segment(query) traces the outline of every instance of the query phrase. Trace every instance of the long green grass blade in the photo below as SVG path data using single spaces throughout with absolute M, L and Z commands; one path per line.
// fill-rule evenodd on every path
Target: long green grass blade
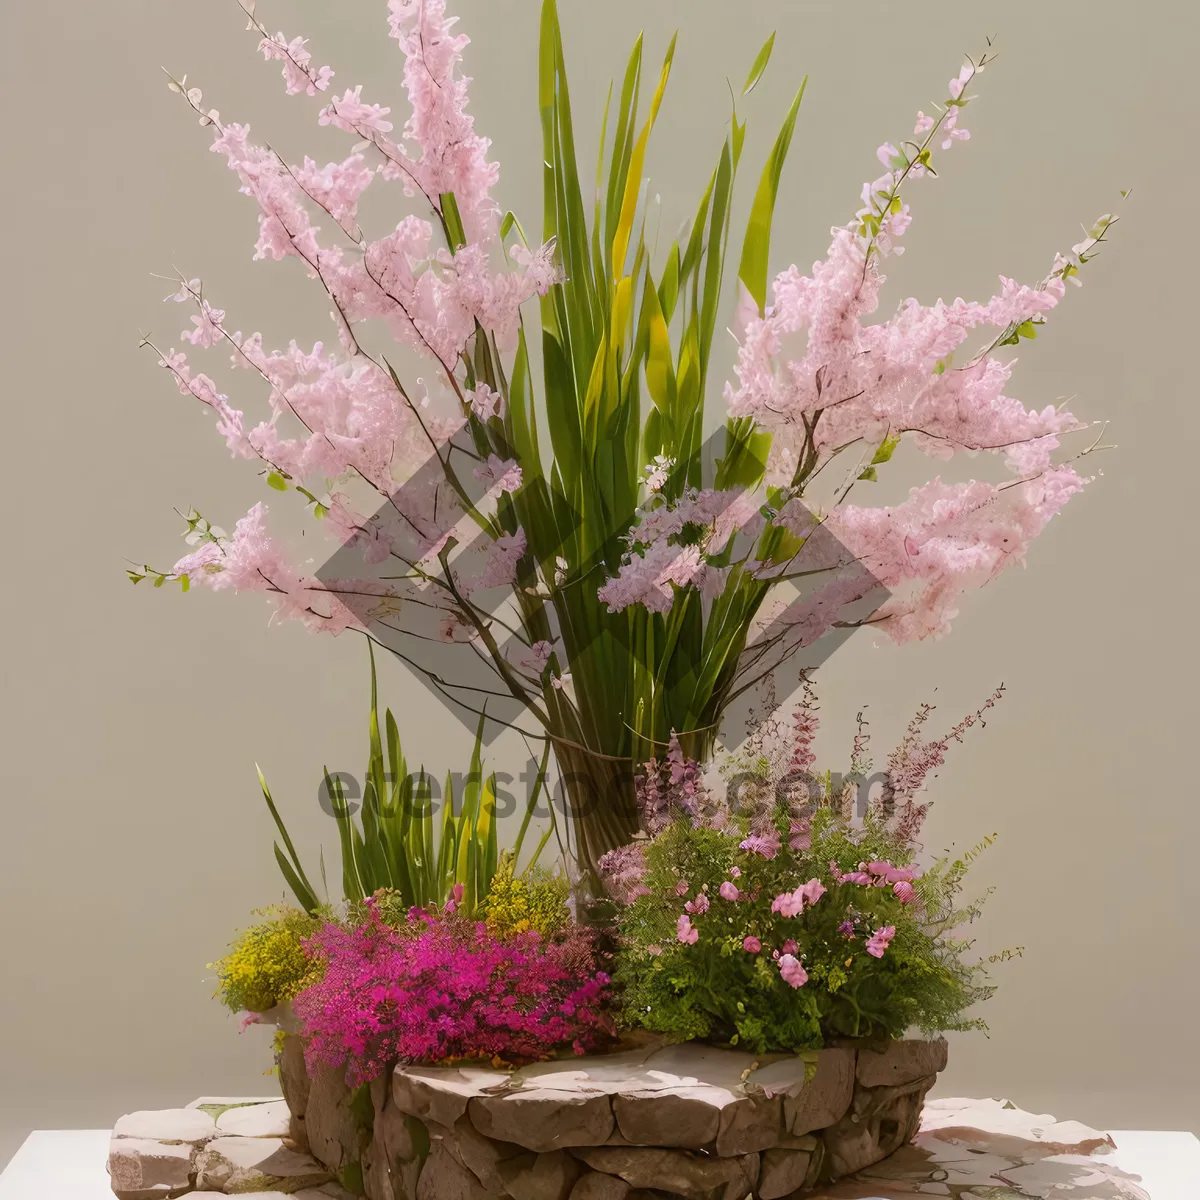
M 773 31 L 761 49 L 752 66 L 742 91 L 743 96 L 748 95 L 754 88 L 760 80 L 765 72 L 771 56 L 777 33 Z
M 492 773 L 485 784 L 480 808 L 480 834 L 479 838 L 482 854 L 482 872 L 479 878 L 477 893 L 478 900 L 483 900 L 488 894 L 491 882 L 498 868 L 499 854 L 498 822 L 496 818 L 496 774 Z
M 760 316 L 765 310 L 769 252 L 774 210 L 783 168 L 790 146 L 798 113 L 807 83 L 806 76 L 793 101 L 765 165 L 751 210 L 744 241 L 738 277 L 757 304 Z
M 315 894 L 302 878 L 301 873 L 297 872 L 279 847 L 278 843 L 274 843 L 273 847 L 276 860 L 281 871 L 302 909 L 310 914 L 314 914 L 320 909 L 320 904 Z
M 354 837 L 356 833 L 346 799 L 340 777 L 330 775 L 326 767 L 324 774 L 325 785 L 337 825 L 342 860 L 343 894 L 347 900 L 361 901 L 365 894 L 356 859 Z
M 547 740 L 537 774 L 514 845 L 512 853 L 514 866 L 519 870 L 520 864 L 520 857 L 527 831 L 537 806 L 539 797 L 545 786 L 551 743 Z
M 443 816 L 440 841 L 438 847 L 438 869 L 435 884 L 436 892 L 432 902 L 440 904 L 445 901 L 449 888 L 454 881 L 454 874 L 458 851 L 458 838 L 460 831 L 460 823 L 455 813 L 456 801 L 452 775 L 447 773 L 443 801 Z
M 315 904 L 315 892 L 305 874 L 294 845 L 287 829 L 280 816 L 261 768 L 256 763 L 256 770 L 263 796 L 276 827 L 286 848 L 293 874 L 300 885 L 298 889 L 288 877 L 289 884 L 306 909 L 311 912 L 311 907 L 304 902 L 301 892 L 306 896 L 313 897 Z M 277 846 L 277 858 L 279 854 Z
M 553 823 L 550 827 L 545 830 L 528 864 L 526 869 L 532 869 L 538 862 L 543 851 L 554 831 Z
M 482 794 L 482 742 L 486 721 L 486 708 L 480 718 L 464 790 L 462 810 L 459 819 L 459 836 L 455 872 L 455 882 L 463 884 L 466 890 L 464 900 L 467 911 L 473 911 L 478 893 L 476 877 L 480 858 L 478 842 Z
M 634 130 L 639 99 L 644 39 L 640 33 L 630 54 L 623 80 L 613 141 L 605 203 L 605 224 L 604 237 L 606 274 L 608 279 L 613 278 L 612 250 L 621 213 L 621 199 L 624 195 L 633 150 Z
M 621 210 L 613 242 L 612 265 L 612 276 L 615 281 L 623 275 L 638 197 L 641 187 L 645 155 L 650 135 L 657 118 L 670 74 L 678 35 L 672 37 L 661 71 L 659 82 L 652 100 L 650 111 L 632 153 L 621 206 Z

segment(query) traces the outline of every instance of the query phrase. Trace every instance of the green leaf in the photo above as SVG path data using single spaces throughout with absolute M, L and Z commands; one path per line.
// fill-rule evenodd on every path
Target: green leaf
M 758 83 L 765 71 L 769 62 L 777 34 L 773 31 L 761 49 L 753 64 L 742 91 L 743 96 L 748 95 Z
M 167 576 L 164 574 L 159 574 L 156 578 L 153 586 L 156 588 L 161 588 L 165 583 Z
M 301 877 L 289 862 L 276 842 L 273 847 L 277 863 L 285 879 L 302 908 L 307 912 L 315 914 L 320 906 L 316 896 L 310 890 L 306 889 Z
M 889 462 L 896 448 L 900 443 L 901 439 L 899 435 L 886 437 L 876 451 L 871 461 L 872 465 Z
M 753 204 L 743 244 L 742 256 L 738 274 L 741 281 L 756 302 L 761 316 L 765 308 L 769 252 L 774 209 L 783 168 L 790 146 L 798 113 L 807 83 L 806 76 L 795 97 L 764 168 Z
M 463 904 L 466 913 L 470 914 L 479 898 L 476 879 L 477 867 L 482 848 L 480 844 L 481 829 L 480 822 L 483 815 L 482 741 L 486 723 L 486 707 L 481 714 L 464 789 L 462 809 L 459 821 L 459 837 L 452 881 L 464 884 L 465 891 Z
M 467 243 L 463 224 L 454 194 L 448 192 L 439 195 L 442 219 L 445 226 L 452 254 Z
M 719 461 L 716 483 L 718 489 L 755 488 L 763 478 L 772 441 L 772 433 L 756 429 L 752 418 L 741 418 L 727 422 L 724 458 Z
M 298 900 L 306 911 L 313 912 L 319 907 L 314 891 L 303 870 L 293 843 L 287 829 L 280 816 L 261 768 L 255 765 L 261 790 L 271 816 L 287 850 L 290 861 L 286 860 L 276 844 L 275 849 L 276 857 L 287 880 Z
M 671 247 L 659 286 L 658 293 L 659 303 L 664 319 L 669 326 L 673 316 L 679 293 L 681 261 L 679 245 L 677 241 Z
M 614 283 L 624 276 L 625 263 L 641 184 L 645 155 L 650 134 L 655 124 L 670 74 L 678 35 L 672 37 L 661 71 L 659 82 L 653 97 L 649 114 L 633 150 L 618 223 L 613 245 L 612 268 Z
M 869 466 L 862 471 L 857 477 L 858 480 L 871 481 L 877 481 L 877 472 L 873 466 Z
M 277 471 L 273 470 L 268 473 L 266 481 L 269 487 L 282 492 L 288 490 L 288 484 L 284 475 Z
M 178 577 L 181 587 L 181 593 L 187 593 L 190 589 L 190 580 L 188 575 L 185 573 Z
M 703 403 L 709 358 L 715 331 L 724 272 L 736 165 L 731 138 L 726 140 L 717 168 L 713 189 L 703 281 L 703 297 L 696 350 L 698 358 L 698 389 L 690 407 L 682 410 L 689 420 L 697 419 L 697 427 L 689 432 L 689 445 L 681 447 L 681 451 L 690 455 L 699 444 L 698 418 L 702 417 Z M 689 478 L 690 485 L 699 486 L 699 461 Z M 681 381 L 685 376 L 682 353 L 679 374 Z
M 648 328 L 648 346 L 644 369 L 648 389 L 656 406 L 673 420 L 675 416 L 676 382 L 672 359 L 672 351 L 667 325 L 653 281 L 647 271 L 643 303 L 643 312 Z
M 527 830 L 537 805 L 538 799 L 545 785 L 551 742 L 547 739 L 536 779 L 530 793 L 525 812 L 513 848 L 513 862 L 515 867 L 519 869 L 520 865 L 520 856 Z
M 476 903 L 486 899 L 498 866 L 499 853 L 498 842 L 498 823 L 496 819 L 496 775 L 492 773 L 484 785 L 477 836 L 480 853 L 479 857 L 480 867 L 476 889 Z
M 348 900 L 357 902 L 364 898 L 365 892 L 357 860 L 356 847 L 363 840 L 354 824 L 339 776 L 331 776 L 326 767 L 324 775 L 326 789 L 336 821 L 341 851 L 343 874 L 343 895 Z
M 631 51 L 623 78 L 613 142 L 605 201 L 604 246 L 611 259 L 611 250 L 620 215 L 620 199 L 624 193 L 633 147 L 633 128 L 639 101 L 644 37 L 639 34 Z M 609 277 L 613 273 L 609 262 Z

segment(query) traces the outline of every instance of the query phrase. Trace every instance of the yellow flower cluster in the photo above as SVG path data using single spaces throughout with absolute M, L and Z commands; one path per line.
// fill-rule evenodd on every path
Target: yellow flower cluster
M 314 966 L 302 947 L 302 939 L 316 931 L 318 921 L 297 909 L 278 906 L 258 912 L 264 920 L 241 933 L 226 956 L 210 966 L 218 975 L 217 996 L 233 1011 L 263 1012 L 292 997 L 306 986 Z
M 566 880 L 538 868 L 516 876 L 511 858 L 502 860 L 485 899 L 480 906 L 479 915 L 494 936 L 502 939 L 531 929 L 546 937 L 564 927 L 571 918 L 567 904 L 568 888 Z

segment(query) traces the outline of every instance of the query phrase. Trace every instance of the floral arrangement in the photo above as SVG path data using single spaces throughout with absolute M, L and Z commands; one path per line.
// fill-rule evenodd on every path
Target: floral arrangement
M 182 278 L 174 298 L 194 311 L 182 338 L 197 350 L 222 350 L 266 401 L 257 423 L 181 350 L 155 350 L 180 392 L 210 409 L 229 451 L 254 465 L 273 494 L 304 506 L 332 540 L 361 552 L 363 574 L 329 580 L 299 564 L 270 531 L 266 504 L 258 503 L 227 534 L 194 512 L 186 524 L 192 551 L 168 569 L 136 568 L 130 577 L 265 595 L 277 615 L 329 633 L 392 631 L 413 641 L 399 656 L 456 706 L 478 713 L 480 691 L 492 690 L 491 714 L 552 747 L 571 794 L 573 854 L 586 875 L 639 830 L 632 770 L 676 737 L 690 759 L 707 760 L 728 703 L 832 629 L 869 625 L 902 642 L 946 633 L 964 595 L 1024 558 L 1032 542 L 1087 481 L 1073 466 L 1096 442 L 1064 457 L 1059 444 L 1086 424 L 1061 407 L 1028 408 L 1010 395 L 1011 347 L 1035 338 L 1113 226 L 1107 215 L 1033 284 L 1005 278 L 989 300 L 899 304 L 877 321 L 888 256 L 902 252 L 912 186 L 938 175 L 948 152 L 970 136 L 962 121 L 991 51 L 968 61 L 949 83 L 942 104 L 877 151 L 883 171 L 865 184 L 812 271 L 769 271 L 772 220 L 805 88 L 801 84 L 758 179 L 739 254 L 730 227 L 753 89 L 769 66 L 774 39 L 763 46 L 736 101 L 689 231 L 661 251 L 645 240 L 651 141 L 674 64 L 673 40 L 654 79 L 639 38 L 606 108 L 595 187 L 578 169 L 563 37 L 554 0 L 543 2 L 538 60 L 546 207 L 537 237 L 497 200 L 500 172 L 471 113 L 463 61 L 469 44 L 440 0 L 388 0 L 388 30 L 401 52 L 407 108 L 398 130 L 390 109 L 355 87 L 338 92 L 304 39 L 270 32 L 252 0 L 241 0 L 259 51 L 301 101 L 320 98 L 315 119 L 352 139 L 340 161 L 286 160 L 182 79 L 171 81 L 259 211 L 255 255 L 301 272 L 329 301 L 334 337 L 271 348 L 228 316 L 196 279 Z M 869 494 L 903 442 L 939 462 L 983 451 L 1001 458 L 1009 476 L 1002 482 L 928 480 L 897 505 L 871 504 Z M 736 254 L 738 355 L 713 453 L 702 442 L 712 349 L 730 254 Z M 421 664 L 420 649 L 439 636 L 491 673 L 487 688 Z M 358 211 L 365 190 L 385 184 L 403 212 L 390 228 L 368 233 Z M 422 360 L 421 375 L 403 378 L 380 345 L 389 338 Z M 541 422 L 530 337 L 540 341 Z
M 369 907 L 366 921 L 349 927 L 330 922 L 309 941 L 308 948 L 322 966 L 320 980 L 296 996 L 292 1006 L 302 1025 L 310 1072 L 321 1066 L 347 1066 L 347 1080 L 353 1087 L 374 1077 L 393 1061 L 440 1062 L 484 1059 L 496 1065 L 548 1058 L 558 1050 L 583 1054 L 608 1040 L 612 1025 L 605 1008 L 610 977 L 597 966 L 593 931 L 574 924 L 545 939 L 533 929 L 497 938 L 483 922 L 472 922 L 448 913 L 413 912 L 402 928 L 385 925 Z
M 279 618 L 384 647 L 478 725 L 468 778 L 433 818 L 434 776 L 408 770 L 395 717 L 377 706 L 373 656 L 368 768 L 357 817 L 336 774 L 325 778 L 341 847 L 341 901 L 319 894 L 260 775 L 278 837 L 274 856 L 300 908 L 267 910 L 214 967 L 225 1004 L 259 1014 L 287 1000 L 300 1023 L 309 1068 L 340 1067 L 356 1087 L 398 1061 L 510 1064 L 607 1047 L 628 1036 L 702 1040 L 761 1053 L 809 1051 L 833 1041 L 982 1026 L 971 1010 L 992 988 L 964 933 L 980 906 L 960 898 L 967 866 L 992 838 L 959 857 L 922 862 L 923 788 L 951 745 L 982 720 L 1000 693 L 941 737 L 928 737 L 925 706 L 887 761 L 882 794 L 856 806 L 868 769 L 867 727 L 860 723 L 848 778 L 815 772 L 816 707 L 810 689 L 787 721 L 772 702 L 775 675 L 831 632 L 869 626 L 902 643 L 948 633 L 964 596 L 1016 563 L 1087 480 L 1076 468 L 1100 443 L 1065 446 L 1088 426 L 1061 406 L 1030 407 L 1008 394 L 1015 347 L 1034 341 L 1117 220 L 1106 214 L 1031 284 L 1003 277 L 984 301 L 903 301 L 880 316 L 887 259 L 903 252 L 912 186 L 937 177 L 950 150 L 970 137 L 962 121 L 992 50 L 965 62 L 937 107 L 876 151 L 879 162 L 810 271 L 770 267 L 772 225 L 807 81 L 801 82 L 760 171 L 740 242 L 731 221 L 754 89 L 771 64 L 774 34 L 759 52 L 733 105 L 690 225 L 667 246 L 650 237 L 652 140 L 674 67 L 674 39 L 653 76 L 640 36 L 605 106 L 594 184 L 579 173 L 564 41 L 555 0 L 542 0 L 537 62 L 545 206 L 540 232 L 503 208 L 489 142 L 469 111 L 466 38 L 441 0 L 387 0 L 388 32 L 402 53 L 405 116 L 354 88 L 336 89 L 304 39 L 269 31 L 254 0 L 240 0 L 259 51 L 317 120 L 352 139 L 342 159 L 288 161 L 182 79 L 170 81 L 259 210 L 255 256 L 301 272 L 328 301 L 334 330 L 270 348 L 187 275 L 170 298 L 191 308 L 187 353 L 148 344 L 180 392 L 213 412 L 217 433 L 278 500 L 302 506 L 349 569 L 314 569 L 272 534 L 266 504 L 257 502 L 228 533 L 194 510 L 185 517 L 188 553 L 169 568 L 133 568 L 131 579 L 261 594 Z M 484 772 L 481 749 L 489 720 L 542 743 L 541 767 L 512 850 L 499 847 L 495 777 Z M 924 480 L 897 505 L 871 503 L 871 489 L 904 458 L 902 445 L 939 463 L 984 452 L 1000 460 L 1003 482 Z M 729 704 L 758 687 L 771 699 L 740 755 L 711 762 Z M 554 754 L 568 801 L 565 830 L 552 825 L 527 863 L 521 853 Z M 264 401 L 257 421 L 188 355 L 222 351 Z M 369 231 L 359 213 L 365 191 L 391 186 L 396 220 Z M 739 346 L 732 378 L 710 380 L 714 337 L 727 323 Z M 443 643 L 487 677 L 454 677 L 422 655 Z M 553 833 L 567 860 L 559 873 L 535 865 Z M 723 397 L 716 436 L 705 442 L 714 390 Z M 732 319 L 719 316 L 727 280 L 737 289 Z
M 954 861 L 943 857 L 923 870 L 917 863 L 917 836 L 927 808 L 915 796 L 946 750 L 995 703 L 999 693 L 942 738 L 923 740 L 919 734 L 932 709 L 921 709 L 890 761 L 884 790 L 858 819 L 854 810 L 854 783 L 835 786 L 831 774 L 815 775 L 812 742 L 817 726 L 812 690 L 788 725 L 773 716 L 758 724 L 747 752 L 723 765 L 727 775 L 737 768 L 736 803 L 710 795 L 697 768 L 673 746 L 665 764 L 650 764 L 639 789 L 648 837 L 607 855 L 600 865 L 619 905 L 620 963 L 617 973 L 625 1022 L 677 1039 L 703 1039 L 765 1053 L 807 1051 L 839 1038 L 899 1037 L 912 1026 L 927 1032 L 985 1027 L 965 1010 L 990 994 L 985 965 L 963 961 L 971 943 L 955 933 L 977 916 L 980 905 L 956 903 L 968 864 L 983 846 Z M 866 779 L 868 738 L 864 722 L 855 741 L 850 781 Z
M 640 1030 L 671 1040 L 698 1040 L 765 1053 L 796 1053 L 839 1040 L 898 1037 L 914 1026 L 926 1032 L 987 1028 L 969 1009 L 992 994 L 985 961 L 968 962 L 972 944 L 962 933 L 979 915 L 981 901 L 959 901 L 968 866 L 994 837 L 959 856 L 921 865 L 919 836 L 929 806 L 921 795 L 950 747 L 985 720 L 1004 688 L 940 737 L 924 735 L 933 707 L 922 706 L 887 761 L 881 792 L 862 808 L 858 790 L 871 771 L 868 725 L 861 719 L 846 777 L 815 772 L 816 702 L 807 683 L 800 706 L 786 720 L 768 687 L 745 748 L 703 772 L 673 741 L 665 760 L 647 763 L 637 785 L 645 836 L 604 856 L 600 872 L 616 906 L 614 954 L 603 931 L 574 921 L 565 875 L 536 867 L 517 872 L 513 853 L 504 853 L 484 897 L 470 910 L 463 883 L 454 883 L 444 904 L 418 908 L 393 888 L 312 913 L 287 908 L 267 909 L 216 967 L 224 1003 L 258 1015 L 287 999 L 300 1022 L 310 1066 L 346 1067 L 355 1086 L 375 1076 L 392 1060 L 444 1063 L 467 1059 L 509 1064 L 592 1050 Z
M 347 1066 L 355 1087 L 378 1074 L 390 1059 L 445 1063 L 465 1059 L 513 1063 L 544 1058 L 560 1051 L 582 1053 L 608 1041 L 614 1028 L 613 1004 L 594 931 L 572 920 L 565 879 L 543 868 L 515 873 L 513 854 L 505 853 L 485 899 L 473 916 L 465 905 L 465 885 L 454 884 L 444 904 L 428 909 L 407 905 L 402 894 L 385 888 L 364 899 L 308 913 L 283 905 L 261 911 L 261 920 L 240 934 L 225 957 L 214 964 L 221 1001 L 251 1024 L 281 1003 L 289 1002 L 304 1034 L 311 1065 Z

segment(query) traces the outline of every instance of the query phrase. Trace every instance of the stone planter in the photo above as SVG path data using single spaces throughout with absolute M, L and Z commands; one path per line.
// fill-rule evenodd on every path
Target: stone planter
M 911 1140 L 918 1128 L 924 1098 L 947 1061 L 946 1041 L 896 1040 L 880 1050 L 849 1044 L 797 1057 L 763 1057 L 691 1044 L 546 1063 L 510 1072 L 464 1068 L 397 1067 L 391 1076 L 352 1092 L 336 1070 L 307 1075 L 300 1038 L 288 1033 L 278 1054 L 279 1075 L 291 1117 L 288 1143 L 316 1158 L 341 1184 L 374 1200 L 635 1200 L 681 1196 L 693 1200 L 769 1200 L 804 1196 L 807 1190 L 877 1163 Z

